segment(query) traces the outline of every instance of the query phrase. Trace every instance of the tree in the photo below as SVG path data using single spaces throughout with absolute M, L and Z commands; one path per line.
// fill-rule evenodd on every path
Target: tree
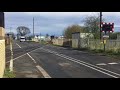
M 91 33 L 93 34 L 95 39 L 99 39 L 100 37 L 100 26 L 99 28 L 100 22 L 100 17 L 98 16 L 89 16 L 87 17 L 83 20 L 85 28 L 84 28 L 86 32 Z M 104 21 L 104 20 L 105 19 L 101 20 Z
M 30 29 L 27 27 L 23 26 L 19 26 L 16 30 L 17 30 L 18 35 L 25 36 L 25 35 L 30 33 Z
M 71 39 L 72 37 L 72 33 L 79 32 L 83 32 L 83 27 L 82 27 L 78 25 L 70 25 L 72 26 L 68 26 L 64 31 L 63 34 L 66 38 Z

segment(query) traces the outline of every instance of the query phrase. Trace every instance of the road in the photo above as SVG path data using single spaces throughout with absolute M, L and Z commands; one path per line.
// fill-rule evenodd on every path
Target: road
M 49 45 L 41 45 L 40 43 L 30 42 L 24 42 L 14 41 L 13 45 L 14 61 L 14 70 L 16 74 L 16 78 L 119 78 L 120 76 L 120 60 L 117 60 L 106 56 L 98 55 L 87 52 L 79 51 L 68 48 L 61 47 Z M 6 63 L 7 67 L 9 65 L 10 57 L 10 52 L 9 47 L 10 46 L 6 47 Z

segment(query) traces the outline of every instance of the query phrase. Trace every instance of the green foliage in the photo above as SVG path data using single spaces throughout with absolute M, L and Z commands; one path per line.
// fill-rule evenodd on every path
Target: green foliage
M 110 33 L 110 39 L 117 39 L 117 35 L 120 35 L 120 32 L 113 32 L 115 33 Z
M 66 38 L 71 39 L 72 37 L 72 33 L 79 32 L 83 32 L 83 27 L 82 27 L 78 25 L 70 25 L 72 26 L 68 26 L 64 31 L 63 34 Z
M 87 33 L 93 33 L 94 37 L 94 39 L 99 39 L 100 37 L 100 27 L 99 29 L 100 21 L 100 17 L 98 16 L 90 16 L 86 17 L 83 21 L 85 26 L 85 28 L 84 28 Z M 103 19 L 103 21 L 104 21 L 104 20 Z
M 6 69 L 4 74 L 4 78 L 15 78 L 15 76 L 14 72 L 10 72 L 10 70 L 8 69 Z

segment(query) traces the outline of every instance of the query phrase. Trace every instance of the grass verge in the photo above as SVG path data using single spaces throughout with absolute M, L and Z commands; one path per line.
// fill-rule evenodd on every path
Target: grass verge
M 116 50 L 118 51 L 116 52 L 113 50 L 107 50 L 105 51 L 101 49 L 92 49 L 92 50 L 88 48 L 78 48 L 80 49 L 76 48 L 73 48 L 73 50 L 77 50 L 84 51 L 92 53 L 99 55 L 108 56 L 116 59 L 120 59 L 120 49 Z M 53 46 L 57 46 L 61 47 L 62 46 L 56 45 Z
M 5 72 L 3 78 L 15 78 L 15 76 L 14 72 L 9 72 L 11 71 L 7 68 L 6 70 L 5 68 Z

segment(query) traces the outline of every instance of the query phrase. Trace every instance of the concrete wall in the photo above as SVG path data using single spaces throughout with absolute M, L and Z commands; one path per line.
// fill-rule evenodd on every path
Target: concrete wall
M 53 43 L 54 45 L 58 45 L 62 46 L 64 41 L 63 39 L 53 39 Z
M 0 27 L 0 78 L 2 78 L 4 74 L 5 66 L 5 39 L 4 36 L 5 38 L 5 33 L 4 28 Z
M 4 73 L 5 65 L 5 40 L 0 40 L 0 78 L 2 78 Z
M 4 28 L 0 27 L 0 40 L 4 39 L 5 37 L 5 32 Z
M 52 41 L 54 45 L 65 46 L 71 47 L 72 46 L 72 42 L 71 39 L 53 39 Z
M 78 48 L 79 44 L 79 40 L 77 39 L 72 39 L 72 48 Z
M 75 48 L 88 48 L 92 50 L 96 49 L 100 49 L 103 50 L 104 48 L 104 46 L 103 41 L 102 41 L 98 39 L 97 40 L 93 39 L 89 39 L 85 38 L 87 39 L 72 39 L 72 47 Z M 107 51 L 108 49 L 108 51 L 111 50 L 117 52 L 119 49 L 120 51 L 120 40 L 107 40 L 105 46 Z M 78 42 L 79 42 L 79 43 L 78 44 Z

